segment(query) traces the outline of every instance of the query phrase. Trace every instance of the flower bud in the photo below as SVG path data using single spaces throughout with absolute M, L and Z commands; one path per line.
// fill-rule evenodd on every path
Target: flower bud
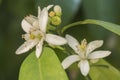
M 54 17 L 55 16 L 55 12 L 53 11 L 52 10 L 49 14 L 50 17 Z
M 62 11 L 60 6 L 58 5 L 57 4 L 54 8 L 54 12 L 55 12 L 57 16 L 61 16 L 62 15 Z
M 52 17 L 51 22 L 53 25 L 59 25 L 61 22 L 61 18 L 57 16 L 53 16 L 55 17 Z

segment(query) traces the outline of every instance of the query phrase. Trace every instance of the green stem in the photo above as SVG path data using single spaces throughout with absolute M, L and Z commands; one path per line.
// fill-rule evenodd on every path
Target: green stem
M 56 30 L 56 27 L 49 24 L 47 28 L 47 30 L 52 30 L 52 31 Z
M 87 80 L 92 80 L 88 74 L 85 78 Z
M 80 21 L 73 23 L 63 27 L 62 31 L 61 29 L 61 33 L 62 33 L 69 28 L 70 28 L 74 26 L 76 26 L 81 24 L 85 24 L 84 21 Z

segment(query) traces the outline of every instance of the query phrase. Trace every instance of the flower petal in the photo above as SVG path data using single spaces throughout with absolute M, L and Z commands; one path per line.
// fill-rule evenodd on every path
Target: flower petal
M 109 51 L 95 51 L 91 53 L 88 55 L 89 60 L 90 59 L 95 59 L 102 58 L 106 57 L 112 53 Z
M 16 54 L 21 54 L 26 52 L 33 48 L 38 42 L 38 40 L 36 39 L 34 40 L 29 40 L 25 42 L 24 41 L 24 45 L 23 43 L 16 51 Z
M 22 39 L 23 37 L 26 41 L 30 39 L 30 34 L 28 32 L 27 34 L 23 34 L 22 37 Z
M 30 15 L 26 17 L 22 20 L 21 25 L 23 29 L 26 33 L 28 33 L 32 30 L 30 29 L 34 29 L 33 24 L 32 26 L 33 22 L 37 21 L 37 17 L 33 16 L 34 15 Z
M 81 70 L 82 75 L 87 76 L 87 75 L 89 72 L 90 68 L 89 64 L 87 60 L 81 60 L 78 65 L 80 68 L 80 72 Z
M 32 24 L 33 22 L 38 20 L 38 18 L 36 16 L 30 15 L 26 17 L 25 16 L 25 20 L 29 23 Z
M 63 45 L 67 43 L 67 40 L 64 38 L 56 35 L 50 34 L 46 34 L 46 40 L 49 44 L 56 45 Z
M 39 58 L 42 52 L 43 40 L 42 38 L 41 40 L 36 47 L 36 57 Z
M 32 28 L 32 25 L 29 23 L 24 19 L 23 19 L 21 23 L 22 29 L 27 33 L 29 33 L 31 28 Z
M 38 17 L 40 17 L 41 9 L 39 5 L 38 8 Z
M 97 48 L 101 47 L 103 44 L 103 40 L 97 40 L 90 42 L 87 46 L 87 51 L 86 49 L 87 52 L 86 53 L 87 55 L 91 52 Z
M 68 40 L 68 45 L 77 53 L 79 53 L 79 51 L 77 47 L 79 44 L 79 42 L 73 37 L 67 34 L 66 36 L 67 42 Z
M 47 7 L 47 11 L 48 10 L 54 6 L 52 5 L 48 5 Z
M 62 65 L 64 69 L 66 69 L 72 64 L 75 62 L 80 60 L 80 57 L 77 55 L 72 55 L 70 56 L 69 56 L 62 61 Z
M 40 30 L 43 32 L 46 32 L 46 28 L 48 20 L 48 12 L 47 8 L 44 8 L 41 12 L 40 16 L 38 17 Z

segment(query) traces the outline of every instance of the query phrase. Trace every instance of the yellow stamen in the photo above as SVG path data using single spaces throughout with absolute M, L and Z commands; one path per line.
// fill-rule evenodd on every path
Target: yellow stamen
M 32 34 L 30 34 L 30 39 L 34 39 L 36 37 Z
M 87 46 L 87 42 L 86 39 L 83 39 L 81 42 L 80 49 L 83 51 L 85 51 Z
M 54 17 L 55 16 L 55 12 L 53 11 L 52 10 L 49 14 L 50 17 Z

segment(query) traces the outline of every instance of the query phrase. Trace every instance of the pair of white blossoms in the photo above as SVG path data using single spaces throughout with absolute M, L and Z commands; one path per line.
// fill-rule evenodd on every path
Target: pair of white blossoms
M 47 34 L 46 31 L 46 29 L 48 21 L 48 10 L 54 5 L 50 5 L 47 7 L 43 8 L 43 10 L 40 9 L 40 7 L 38 7 L 38 17 L 36 17 L 32 15 L 28 16 L 23 19 L 21 24 L 23 29 L 23 30 L 27 33 L 23 35 L 23 37 L 26 41 L 17 49 L 16 54 L 20 54 L 24 53 L 28 51 L 35 46 L 36 46 L 36 57 L 39 58 L 42 52 L 43 41 L 44 42 L 45 40 L 48 44 L 53 45 L 63 45 L 67 43 L 68 43 L 69 46 L 74 50 L 76 54 L 69 56 L 63 60 L 62 65 L 64 69 L 68 68 L 69 66 L 75 62 L 79 62 L 78 64 L 78 68 L 79 67 L 82 74 L 82 75 L 86 76 L 89 72 L 90 68 L 88 60 L 89 60 L 93 63 L 95 63 L 99 58 L 103 58 L 106 57 L 112 53 L 109 51 L 101 51 L 103 50 L 97 51 L 93 51 L 97 48 L 101 47 L 103 45 L 103 41 L 101 40 L 96 40 L 91 42 L 87 44 L 87 41 L 84 39 L 81 43 L 80 45 L 79 42 L 73 37 L 69 35 L 66 35 L 66 38 L 61 37 L 56 35 L 51 34 Z M 54 9 L 55 12 L 61 10 L 59 6 L 55 6 Z

